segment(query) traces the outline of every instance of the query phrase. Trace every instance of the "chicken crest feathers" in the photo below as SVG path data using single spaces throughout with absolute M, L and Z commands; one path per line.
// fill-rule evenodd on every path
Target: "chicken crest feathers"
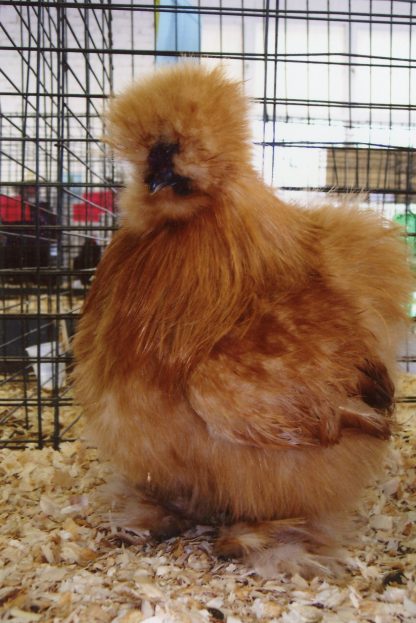
M 105 140 L 123 157 L 135 165 L 142 166 L 150 147 L 158 140 L 180 144 L 179 154 L 175 157 L 179 171 L 198 176 L 205 190 L 227 178 L 234 177 L 241 168 L 246 166 L 251 154 L 251 139 L 248 121 L 248 100 L 244 96 L 241 83 L 229 80 L 221 67 L 210 70 L 192 63 L 181 63 L 177 67 L 160 69 L 150 76 L 134 84 L 111 101 L 106 116 L 106 129 Z

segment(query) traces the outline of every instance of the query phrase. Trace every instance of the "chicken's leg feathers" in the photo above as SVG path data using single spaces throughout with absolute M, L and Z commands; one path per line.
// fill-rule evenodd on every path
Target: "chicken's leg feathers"
M 337 575 L 342 569 L 345 564 L 345 554 L 337 545 L 340 541 L 338 532 L 346 533 L 346 524 L 340 522 L 338 517 L 334 517 L 332 522 L 328 518 L 324 521 L 299 518 L 292 518 L 254 523 L 242 522 L 221 528 L 216 545 L 216 551 L 220 556 L 235 557 L 241 557 L 260 574 L 265 577 L 274 577 L 278 572 L 289 573 L 298 573 L 306 577 L 312 577 L 316 575 Z
M 392 412 L 394 405 L 394 396 L 395 388 L 393 383 L 384 364 L 379 361 L 367 360 L 363 366 L 356 366 L 361 373 L 358 388 L 359 393 L 363 401 L 368 405 L 376 410 Z

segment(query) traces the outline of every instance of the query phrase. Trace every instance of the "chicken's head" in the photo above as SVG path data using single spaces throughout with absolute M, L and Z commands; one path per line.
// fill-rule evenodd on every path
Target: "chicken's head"
M 107 140 L 119 154 L 133 165 L 134 192 L 139 204 L 172 220 L 187 218 L 199 209 L 215 204 L 219 196 L 226 196 L 229 189 L 251 170 L 251 143 L 247 117 L 248 101 L 243 94 L 241 84 L 226 78 L 222 69 L 218 68 L 211 70 L 189 62 L 157 71 L 149 77 L 132 85 L 123 93 L 111 101 L 107 115 Z

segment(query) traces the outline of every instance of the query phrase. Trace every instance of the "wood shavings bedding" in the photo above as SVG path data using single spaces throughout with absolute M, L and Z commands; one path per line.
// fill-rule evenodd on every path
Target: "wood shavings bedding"
M 238 562 L 220 561 L 213 555 L 211 531 L 206 527 L 197 527 L 182 537 L 159 543 L 113 528 L 109 514 L 100 514 L 97 490 L 104 480 L 107 467 L 96 462 L 96 452 L 79 442 L 63 444 L 61 453 L 51 449 L 14 451 L 1 450 L 0 527 L 0 620 L 13 622 L 118 623 L 249 623 L 253 622 L 288 623 L 401 623 L 416 622 L 416 537 L 415 528 L 416 467 L 415 450 L 416 428 L 416 405 L 402 404 L 396 414 L 401 428 L 395 439 L 392 459 L 384 485 L 369 491 L 360 543 L 349 551 L 351 569 L 342 578 L 305 580 L 299 577 L 276 576 L 273 580 L 264 580 Z

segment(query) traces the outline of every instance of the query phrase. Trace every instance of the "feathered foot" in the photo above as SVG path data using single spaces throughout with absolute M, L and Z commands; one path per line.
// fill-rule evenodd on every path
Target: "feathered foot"
M 136 532 L 149 531 L 154 538 L 164 540 L 183 533 L 191 527 L 192 522 L 184 516 L 179 506 L 163 503 L 151 492 L 143 490 L 124 479 L 120 479 L 106 486 L 103 495 L 107 500 L 111 498 L 112 512 L 112 520 L 118 526 Z
M 278 573 L 299 574 L 306 578 L 318 576 L 339 575 L 345 565 L 343 552 L 337 547 L 335 536 L 339 537 L 340 521 L 309 520 L 297 518 L 251 523 L 239 523 L 221 528 L 216 545 L 216 554 L 229 557 L 242 557 L 247 565 L 254 568 L 256 572 L 265 577 L 273 577 Z

